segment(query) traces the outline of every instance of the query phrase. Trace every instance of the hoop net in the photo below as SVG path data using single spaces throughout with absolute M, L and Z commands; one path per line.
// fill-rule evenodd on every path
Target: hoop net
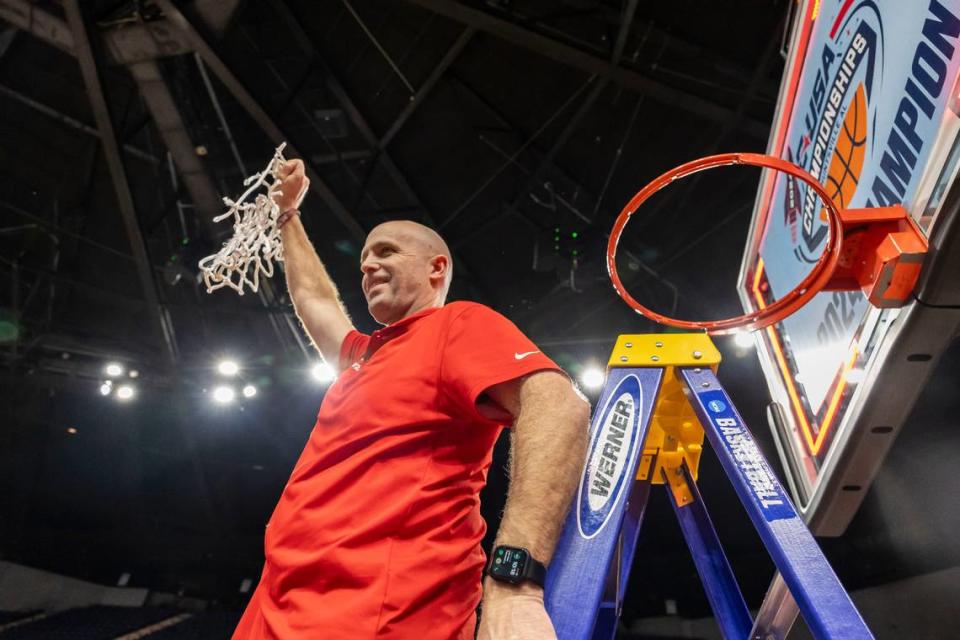
M 274 275 L 274 261 L 283 262 L 283 256 L 280 232 L 276 224 L 281 212 L 275 200 L 281 193 L 275 186 L 280 185 L 279 168 L 286 160 L 283 154 L 286 142 L 276 148 L 272 158 L 264 170 L 245 179 L 243 185 L 248 188 L 236 201 L 224 196 L 223 201 L 228 208 L 226 212 L 214 218 L 213 222 L 220 222 L 232 216 L 234 234 L 217 253 L 203 258 L 198 264 L 208 293 L 224 287 L 230 287 L 243 296 L 245 286 L 254 292 L 258 291 L 261 274 L 268 278 Z M 256 192 L 265 187 L 266 193 Z

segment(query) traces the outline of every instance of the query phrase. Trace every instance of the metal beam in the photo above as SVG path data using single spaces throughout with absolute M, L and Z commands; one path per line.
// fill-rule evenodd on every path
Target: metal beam
M 372 128 L 333 71 L 326 63 L 316 48 L 311 37 L 304 29 L 301 23 L 289 8 L 284 0 L 271 0 L 271 7 L 290 30 L 297 45 L 312 61 L 320 71 L 325 84 L 365 141 L 373 149 L 379 148 L 379 139 Z M 420 207 L 423 220 L 431 226 L 436 226 L 435 221 L 405 176 L 386 151 L 382 151 L 378 157 L 384 168 L 407 198 Z
M 198 213 L 200 221 L 208 230 L 210 237 L 217 237 L 212 227 L 212 218 L 222 212 L 223 206 L 219 195 L 196 153 L 196 147 L 189 135 L 184 121 L 156 62 L 137 62 L 128 66 L 154 122 L 157 129 L 171 155 L 172 159 Z
M 41 9 L 35 8 L 32 3 L 26 0 L 0 0 L 0 17 L 14 26 L 35 36 L 72 55 L 74 48 L 74 37 L 67 23 Z
M 240 0 L 194 0 L 193 5 L 194 9 L 198 15 L 217 37 L 222 37 L 226 31 L 240 3 Z
M 522 200 L 540 181 L 542 175 L 548 168 L 552 166 L 556 157 L 607 86 L 611 80 L 611 75 L 606 75 L 597 82 L 578 108 L 577 112 L 573 115 L 528 179 L 524 183 L 515 198 L 507 207 L 507 211 L 516 213 L 519 205 Z M 611 69 L 616 68 L 621 59 L 639 0 L 628 0 L 624 10 L 616 39 L 613 47 L 609 64 Z M 591 219 L 585 222 L 592 223 Z
M 310 37 L 284 0 L 271 0 L 271 7 L 291 31 L 294 40 L 302 52 L 308 56 L 320 72 L 328 89 L 369 146 L 378 151 L 375 155 L 393 181 L 417 209 L 423 222 L 429 226 L 437 228 L 438 223 L 399 167 L 395 163 L 385 148 L 381 148 L 380 140 L 343 85 L 321 56 Z M 490 295 L 483 292 L 465 261 L 454 254 L 454 258 L 458 265 L 458 273 L 471 280 L 475 288 L 486 298 L 491 299 Z M 446 64 L 444 69 L 448 68 L 472 34 L 472 30 L 469 37 L 465 31 L 458 39 L 466 38 L 461 45 L 455 44 L 445 57 L 450 57 L 450 63 Z
M 315 154 L 311 155 L 311 161 L 316 165 L 333 164 L 341 162 L 345 162 L 361 160 L 367 160 L 373 157 L 373 151 L 369 150 L 351 150 L 339 152 L 323 154 Z
M 611 67 L 608 60 L 546 36 L 484 11 L 450 0 L 406 0 L 411 3 L 448 18 L 473 27 L 516 45 L 529 49 L 549 58 L 582 70 L 589 74 L 606 77 L 623 86 L 637 91 L 667 106 L 693 113 L 712 121 L 725 122 L 733 115 L 733 110 L 696 95 L 672 87 L 634 70 L 618 67 Z M 769 133 L 769 123 L 743 117 L 740 126 L 743 131 L 757 138 L 766 139 Z
M 167 361 L 172 364 L 177 359 L 177 348 L 172 324 L 167 311 L 161 303 L 158 287 L 153 275 L 145 242 L 140 229 L 135 206 L 128 182 L 99 73 L 79 0 L 66 0 L 64 7 L 75 41 L 75 49 L 90 102 L 101 136 L 101 144 L 110 172 L 126 231 L 136 263 L 138 275 L 149 310 L 156 321 L 165 345 Z
M 458 37 L 454 43 L 411 99 L 397 118 L 380 139 L 377 146 L 380 151 L 386 148 L 440 79 L 449 67 L 459 56 L 476 31 L 472 26 L 468 26 Z
M 3 58 L 7 53 L 16 37 L 18 30 L 12 26 L 8 26 L 1 31 L 0 32 L 0 58 Z
M 275 145 L 287 141 L 289 154 L 301 158 L 305 157 L 281 130 L 263 108 L 253 97 L 183 14 L 170 0 L 156 0 L 156 4 L 163 10 L 169 21 L 179 29 L 191 48 L 197 51 L 211 70 L 215 73 L 226 88 Z M 314 168 L 310 162 L 305 162 L 306 173 L 311 182 L 311 190 L 315 191 L 333 213 L 359 242 L 364 242 L 366 235 L 365 231 L 342 202 Z
M 7 96 L 44 115 L 63 124 L 93 137 L 100 137 L 100 132 L 95 128 L 71 117 L 57 110 L 31 98 L 4 85 L 0 84 L 0 94 Z M 130 144 L 124 144 L 123 148 L 130 156 L 155 165 L 160 164 L 160 159 Z
M 189 52 L 180 29 L 161 19 L 147 25 L 148 38 L 139 24 L 105 33 L 104 40 L 114 62 L 125 62 L 138 87 L 153 120 L 174 162 L 198 214 L 198 219 L 211 239 L 218 236 L 211 220 L 222 211 L 221 201 L 213 182 L 201 163 L 182 117 L 155 60 L 162 55 L 175 55 Z M 27 7 L 28 11 L 20 13 L 20 24 L 26 28 L 38 21 L 45 27 L 34 32 L 70 55 L 77 56 L 74 35 L 67 24 L 44 12 Z M 221 31 L 226 28 L 237 1 L 203 0 L 198 7 L 204 19 L 212 21 L 211 28 Z M 99 136 L 100 132 L 16 93 L 12 96 L 43 112 L 87 133 Z M 264 282 L 258 294 L 264 305 L 270 305 L 267 297 L 276 298 L 270 283 Z M 270 320 L 282 345 L 286 347 L 277 319 L 271 316 Z M 0 7 L 21 7 L 21 0 L 0 0 Z M 297 327 L 291 323 L 290 329 L 297 341 L 303 346 Z M 160 160 L 146 156 L 156 164 Z
M 282 19 L 293 35 L 294 40 L 301 50 L 310 57 L 321 73 L 325 84 L 365 141 L 373 149 L 379 148 L 379 139 L 342 84 L 320 55 L 311 38 L 302 25 L 283 0 L 271 0 L 271 5 L 276 14 Z M 386 151 L 382 151 L 377 155 L 387 172 L 407 198 L 420 207 L 423 220 L 431 226 L 437 226 L 434 219 L 410 184 L 405 176 Z
M 165 20 L 124 25 L 102 31 L 99 35 L 103 38 L 107 62 L 122 65 L 190 52 L 189 47 L 177 28 Z M 16 27 L 33 35 L 72 56 L 76 56 L 76 43 L 74 35 L 68 23 L 25 0 L 0 0 L 0 17 Z
M 722 125 L 720 132 L 702 153 L 702 157 L 712 155 L 720 150 L 724 140 L 736 129 L 738 122 L 742 119 L 746 109 L 755 98 L 771 63 L 776 56 L 781 39 L 777 30 L 770 38 L 752 74 L 748 85 L 741 98 L 736 111 L 727 122 Z M 674 211 L 683 212 L 687 211 L 687 205 L 704 175 L 702 171 L 693 176 L 682 190 L 670 190 L 641 220 L 634 228 L 634 234 L 652 221 L 660 219 L 661 212 L 667 207 Z M 673 261 L 679 252 L 684 252 L 690 247 L 690 240 L 686 239 L 665 254 L 670 255 L 669 262 Z M 695 241 L 712 234 L 712 229 Z M 728 201 L 728 198 L 719 198 L 721 202 Z M 679 202 L 673 203 L 680 193 Z M 662 269 L 665 263 L 657 266 Z

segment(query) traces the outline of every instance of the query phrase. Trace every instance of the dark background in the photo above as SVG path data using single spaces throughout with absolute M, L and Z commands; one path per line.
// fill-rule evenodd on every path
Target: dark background
M 0 407 L 0 558 L 112 585 L 126 572 L 132 585 L 195 596 L 239 609 L 241 580 L 260 576 L 263 526 L 306 439 L 324 392 L 308 373 L 315 359 L 298 328 L 279 276 L 259 294 L 206 293 L 196 279 L 196 261 L 218 248 L 230 226 L 210 224 L 222 195 L 238 196 L 243 177 L 263 168 L 278 140 L 288 140 L 313 169 L 313 187 L 302 218 L 359 328 L 373 330 L 359 287 L 358 255 L 364 232 L 387 219 L 412 218 L 438 228 L 454 249 L 457 274 L 451 298 L 484 302 L 508 316 L 575 377 L 589 364 L 604 364 L 617 334 L 661 331 L 626 307 L 610 288 L 604 265 L 606 236 L 620 208 L 644 183 L 681 162 L 719 151 L 764 151 L 777 100 L 790 2 L 783 0 L 648 3 L 603 1 L 265 0 L 166 2 L 100 0 L 80 3 L 94 63 L 73 35 L 62 3 L 0 0 Z M 956 470 L 959 371 L 956 348 L 947 353 L 845 537 L 821 541 L 846 586 L 855 589 L 958 564 Z M 683 317 L 720 318 L 740 312 L 735 285 L 759 174 L 749 169 L 724 169 L 667 189 L 636 215 L 621 246 L 620 269 L 634 296 L 658 310 Z M 670 598 L 684 616 L 710 613 L 665 495 L 653 493 L 623 618 L 659 615 Z M 750 605 L 758 604 L 774 570 L 712 455 L 706 454 L 700 483 Z M 755 355 L 721 338 L 721 377 L 774 465 L 780 468 L 763 414 L 768 395 Z M 225 407 L 210 402 L 217 360 L 234 356 L 259 395 Z M 136 399 L 125 404 L 98 394 L 106 361 L 138 370 Z M 502 507 L 507 441 L 500 440 L 483 506 L 493 534 Z M 101 78 L 105 112 L 84 82 L 83 67 Z M 125 167 L 125 179 L 116 181 L 107 159 Z M 117 145 L 101 127 L 107 116 Z M 182 15 L 191 36 L 175 29 Z

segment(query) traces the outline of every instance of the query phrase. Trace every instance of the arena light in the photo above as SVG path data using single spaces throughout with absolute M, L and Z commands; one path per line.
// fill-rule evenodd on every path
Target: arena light
M 218 386 L 213 391 L 213 397 L 214 401 L 220 404 L 228 404 L 234 401 L 236 395 L 234 389 L 229 386 Z
M 226 359 L 219 362 L 217 367 L 219 374 L 229 377 L 237 375 L 240 369 L 239 365 L 235 360 Z
M 120 363 L 114 362 L 110 362 L 105 366 L 104 370 L 107 376 L 112 378 L 121 376 L 123 373 L 123 367 Z
M 755 346 L 755 340 L 752 332 L 742 331 L 734 333 L 734 343 L 738 348 L 746 349 Z
M 319 362 L 312 367 L 311 373 L 315 380 L 321 383 L 328 383 L 332 381 L 336 378 L 336 373 L 332 366 L 325 362 Z
M 99 388 L 100 395 L 106 396 L 110 395 L 113 389 L 112 381 L 108 380 L 103 382 Z
M 589 366 L 581 372 L 580 380 L 584 387 L 588 389 L 597 389 L 603 386 L 605 378 L 605 372 L 598 367 L 594 366 Z
M 117 388 L 116 395 L 117 399 L 125 402 L 131 400 L 135 395 L 135 388 L 130 385 L 121 385 Z
M 252 398 L 257 394 L 257 390 L 255 386 L 249 384 L 243 387 L 242 392 L 243 396 L 247 398 Z

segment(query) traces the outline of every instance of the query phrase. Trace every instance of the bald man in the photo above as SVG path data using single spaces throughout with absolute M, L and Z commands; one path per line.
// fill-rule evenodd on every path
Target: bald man
M 305 233 L 297 208 L 308 185 L 301 161 L 292 160 L 281 169 L 280 219 L 287 284 L 297 314 L 323 359 L 336 364 L 340 375 L 325 394 L 315 425 L 266 529 L 264 574 L 234 634 L 233 639 L 326 639 L 466 640 L 475 638 L 477 604 L 482 612 L 478 633 L 481 640 L 547 640 L 557 637 L 544 607 L 543 578 L 579 477 L 586 447 L 589 407 L 566 375 L 508 320 L 486 306 L 469 302 L 445 303 L 454 265 L 446 242 L 434 231 L 410 220 L 380 224 L 369 233 L 360 255 L 361 285 L 371 316 L 384 327 L 366 336 L 355 329 L 330 278 Z M 510 489 L 490 563 L 479 546 L 486 529 L 479 507 L 479 492 L 484 485 L 495 442 L 504 426 L 511 426 Z

